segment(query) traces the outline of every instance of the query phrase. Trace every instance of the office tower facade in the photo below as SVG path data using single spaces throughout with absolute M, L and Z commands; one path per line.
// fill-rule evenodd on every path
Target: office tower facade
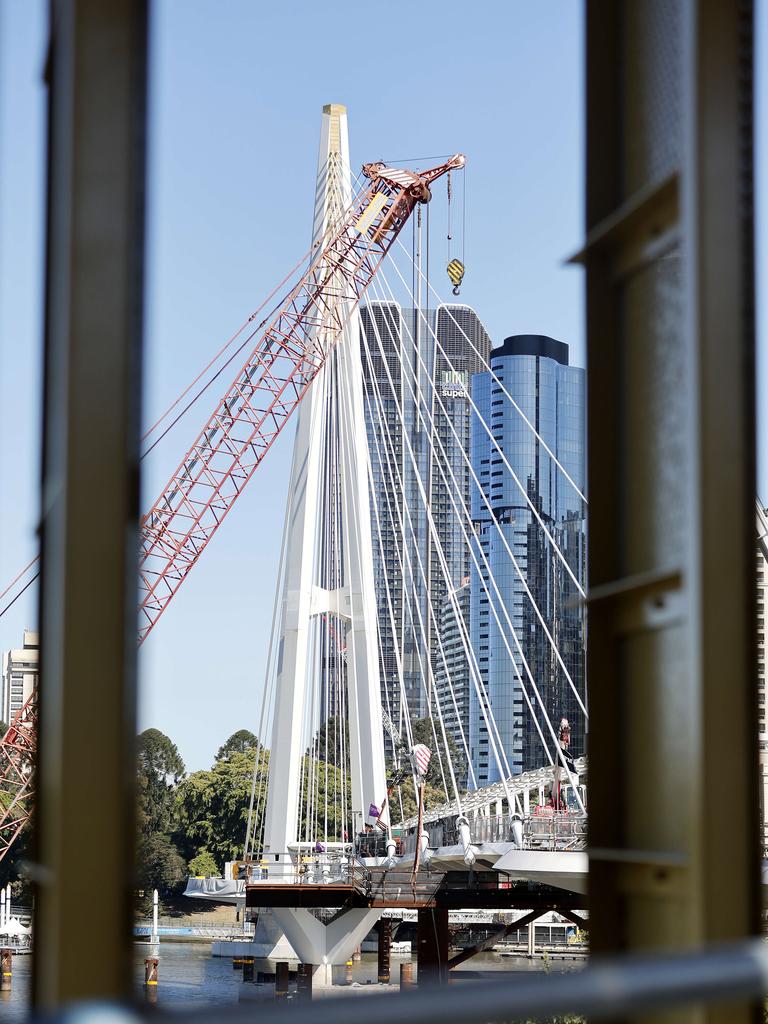
M 442 599 L 438 617 L 438 629 L 441 648 L 435 652 L 435 685 L 446 731 L 453 739 L 462 759 L 463 766 L 468 767 L 470 692 L 471 681 L 469 661 L 466 655 L 466 641 L 470 634 L 470 580 L 467 575 L 462 581 L 460 586 Z
M 469 382 L 473 374 L 487 367 L 491 341 L 476 312 L 464 304 L 448 304 L 424 311 L 423 317 L 393 302 L 370 302 L 361 310 L 363 370 L 367 427 L 372 471 L 372 516 L 375 584 L 377 596 L 383 705 L 397 722 L 402 716 L 400 673 L 410 716 L 415 719 L 437 711 L 436 694 L 447 713 L 450 701 L 439 637 L 446 595 L 460 588 L 469 571 L 469 551 L 454 508 L 457 491 L 469 507 L 469 473 L 466 456 L 469 450 L 470 428 Z M 430 507 L 439 544 L 433 541 L 425 508 Z M 468 727 L 467 709 L 462 722 L 451 725 L 455 736 Z
M 36 632 L 24 630 L 22 647 L 4 652 L 2 660 L 2 686 L 0 692 L 0 718 L 9 726 L 14 717 L 31 695 L 38 681 L 39 663 L 39 638 Z
M 585 504 L 547 450 L 547 446 L 583 493 L 585 477 L 584 370 L 569 366 L 568 346 L 545 336 L 523 335 L 509 338 L 490 354 L 491 371 L 474 376 L 471 392 L 478 411 L 471 428 L 472 464 L 480 485 L 472 483 L 472 509 L 478 565 L 471 568 L 470 633 L 478 664 L 482 701 L 473 687 L 470 692 L 470 749 L 477 787 L 498 781 L 502 774 L 513 774 L 549 763 L 541 737 L 551 753 L 556 746 L 551 733 L 564 715 L 571 722 L 571 750 L 576 757 L 584 753 L 585 723 L 577 699 L 552 647 L 556 645 L 576 690 L 584 701 L 584 618 L 577 588 L 562 561 L 582 586 L 585 580 L 586 539 Z M 564 558 L 561 562 L 539 521 L 543 523 Z M 501 771 L 493 752 L 495 739 L 502 754 Z M 492 735 L 494 721 L 499 736 Z

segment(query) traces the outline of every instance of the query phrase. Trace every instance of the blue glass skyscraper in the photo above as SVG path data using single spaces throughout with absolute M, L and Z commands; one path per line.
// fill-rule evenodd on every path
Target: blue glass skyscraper
M 584 753 L 585 722 L 577 700 L 523 584 L 524 579 L 567 668 L 573 684 L 584 700 L 584 619 L 576 587 L 532 511 L 533 506 L 582 586 L 585 579 L 586 529 L 582 499 L 536 436 L 537 432 L 582 492 L 585 479 L 585 370 L 569 366 L 568 345 L 545 336 L 521 335 L 508 338 L 490 353 L 491 371 L 472 376 L 472 396 L 477 409 L 471 424 L 471 459 L 479 484 L 472 482 L 471 501 L 476 559 L 471 566 L 470 603 L 470 634 L 479 672 L 482 698 L 470 687 L 470 754 L 478 787 L 498 781 L 500 775 L 481 702 L 486 700 L 499 731 L 497 740 L 512 774 L 548 763 L 539 733 L 543 734 L 550 751 L 554 747 L 547 719 L 556 727 L 562 715 L 568 718 L 572 727 L 571 750 L 576 757 Z M 504 393 L 505 388 L 535 429 L 535 433 Z M 526 660 L 540 697 L 539 702 L 522 661 Z M 518 573 L 505 545 L 505 541 L 517 561 Z M 492 574 L 498 593 L 488 579 Z

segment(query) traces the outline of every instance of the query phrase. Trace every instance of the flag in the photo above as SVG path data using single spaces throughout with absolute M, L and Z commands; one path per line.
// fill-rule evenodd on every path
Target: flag
M 413 747 L 412 754 L 417 772 L 422 778 L 426 775 L 432 754 L 431 750 L 423 744 L 417 744 Z
M 369 806 L 368 815 L 370 817 L 376 818 L 378 819 L 380 812 L 376 804 L 372 802 Z

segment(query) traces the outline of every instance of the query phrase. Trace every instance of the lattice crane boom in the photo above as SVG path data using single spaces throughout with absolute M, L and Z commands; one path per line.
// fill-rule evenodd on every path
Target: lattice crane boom
M 147 636 L 231 508 L 318 373 L 371 282 L 381 262 L 417 203 L 429 201 L 429 182 L 464 162 L 458 155 L 445 164 L 419 175 L 374 164 L 363 168 L 371 183 L 355 198 L 340 225 L 328 239 L 306 273 L 285 298 L 273 319 L 252 332 L 256 340 L 251 354 L 142 522 L 140 567 L 139 642 Z
M 464 156 L 457 154 L 441 165 L 419 173 L 375 163 L 362 167 L 367 183 L 357 194 L 338 225 L 328 232 L 317 248 L 306 272 L 277 306 L 275 314 L 254 326 L 255 314 L 242 331 L 253 345 L 249 356 L 141 523 L 140 546 L 138 643 L 143 642 L 186 578 L 318 374 L 368 288 L 386 254 L 417 205 L 431 199 L 430 184 L 450 170 L 464 166 Z M 0 745 L 0 860 L 4 857 L 30 817 L 34 782 L 36 697 L 34 693 L 17 715 Z
M 0 745 L 0 861 L 4 857 L 19 835 L 30 817 L 37 744 L 36 692 L 33 692 L 17 713 L 5 734 Z

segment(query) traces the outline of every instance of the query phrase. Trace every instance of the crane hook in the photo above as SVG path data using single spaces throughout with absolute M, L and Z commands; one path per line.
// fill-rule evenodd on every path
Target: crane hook
M 454 258 L 447 264 L 447 272 L 450 280 L 453 285 L 453 294 L 458 296 L 460 293 L 460 288 L 465 272 L 465 265 L 458 259 Z

